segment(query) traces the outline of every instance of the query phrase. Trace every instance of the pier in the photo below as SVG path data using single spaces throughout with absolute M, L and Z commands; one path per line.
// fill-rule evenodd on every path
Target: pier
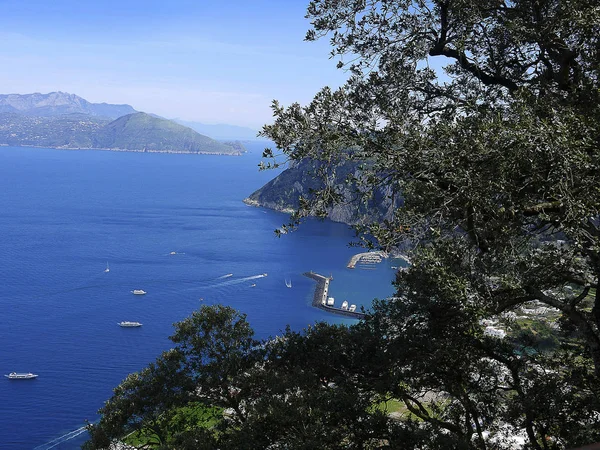
M 324 305 L 323 302 L 327 300 L 328 296 L 329 283 L 333 279 L 313 272 L 305 272 L 303 275 L 316 281 L 317 283 L 314 294 L 312 304 L 315 307 L 331 313 L 356 319 L 360 319 L 364 318 L 364 313 L 354 311 L 350 311 L 335 307 Z

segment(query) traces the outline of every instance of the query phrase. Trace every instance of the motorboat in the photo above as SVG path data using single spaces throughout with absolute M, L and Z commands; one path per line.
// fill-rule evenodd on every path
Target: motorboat
M 352 304 L 350 305 L 348 310 L 351 312 L 355 312 L 356 310 L 356 305 L 354 304 Z
M 12 372 L 9 374 L 4 376 L 8 378 L 8 379 L 15 380 L 34 379 L 38 377 L 38 375 L 37 374 L 29 373 L 22 373 Z
M 108 262 L 107 261 L 106 269 L 103 271 L 106 273 L 110 272 L 110 270 Z
M 348 301 L 343 301 L 341 307 L 342 310 L 347 310 L 349 305 Z
M 254 283 L 249 286 L 251 287 L 256 287 L 256 284 Z
M 138 322 L 127 321 L 123 321 L 117 324 L 122 327 L 141 327 L 142 325 L 142 324 Z
M 131 291 L 134 295 L 145 295 L 147 292 L 141 289 L 133 289 L 135 290 Z
M 327 300 L 327 306 L 334 306 L 335 302 L 335 301 L 334 297 L 328 297 Z
M 292 287 L 292 283 L 291 279 L 286 279 L 285 282 L 286 287 L 290 288 Z

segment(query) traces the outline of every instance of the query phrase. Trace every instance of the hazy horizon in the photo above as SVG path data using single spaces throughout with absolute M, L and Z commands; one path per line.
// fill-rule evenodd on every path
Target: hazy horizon
M 259 129 L 271 120 L 271 103 L 274 98 L 286 105 L 296 101 L 307 104 L 319 89 L 326 85 L 336 87 L 343 83 L 347 74 L 335 68 L 335 61 L 329 59 L 329 45 L 326 39 L 318 43 L 302 41 L 311 24 L 304 17 L 308 1 L 278 2 L 262 0 L 251 2 L 233 0 L 226 3 L 208 4 L 185 0 L 176 0 L 167 4 L 162 2 L 134 0 L 87 3 L 63 0 L 50 3 L 34 0 L 26 3 L 8 0 L 0 4 L 0 63 L 7 69 L 0 74 L 3 94 L 24 94 L 60 91 L 78 95 L 93 103 L 129 104 L 137 110 L 157 114 L 164 117 L 211 124 L 227 124 Z

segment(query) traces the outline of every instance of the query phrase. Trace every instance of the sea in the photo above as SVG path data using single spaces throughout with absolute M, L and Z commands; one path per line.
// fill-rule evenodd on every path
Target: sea
M 348 245 L 356 238 L 347 225 L 311 219 L 294 232 L 277 237 L 274 231 L 287 221 L 287 214 L 245 205 L 242 200 L 280 172 L 257 170 L 266 142 L 252 142 L 243 156 L 195 155 L 0 147 L 0 373 L 31 372 L 40 376 L 32 380 L 0 379 L 0 449 L 77 449 L 86 439 L 85 423 L 98 421 L 97 411 L 127 375 L 141 369 L 169 348 L 174 325 L 204 304 L 225 304 L 245 313 L 258 338 L 276 337 L 288 325 L 298 331 L 318 321 L 352 324 L 355 320 L 336 316 L 310 306 L 316 283 L 302 274 L 310 270 L 333 278 L 329 289 L 338 306 L 343 300 L 368 308 L 374 298 L 385 298 L 393 294 L 394 267 L 402 262 L 390 259 L 375 265 L 349 269 L 345 265 L 361 249 Z M 121 328 L 120 321 L 137 321 L 144 325 L 138 328 Z M 133 295 L 135 288 L 148 292 L 144 295 Z

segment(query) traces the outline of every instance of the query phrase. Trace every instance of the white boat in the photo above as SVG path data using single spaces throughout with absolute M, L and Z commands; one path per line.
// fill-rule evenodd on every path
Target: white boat
M 106 273 L 110 272 L 110 270 L 108 262 L 107 261 L 106 269 L 103 271 Z
M 29 373 L 22 373 L 12 372 L 9 374 L 4 376 L 6 377 L 13 380 L 32 379 L 36 378 L 39 376 L 37 374 Z
M 327 302 L 327 306 L 334 306 L 335 301 L 333 297 L 328 297 Z
M 356 306 L 355 304 L 351 304 L 348 310 L 351 312 L 354 312 L 356 310 Z
M 265 277 L 269 274 L 266 273 L 263 273 L 262 276 Z
M 341 304 L 341 309 L 343 310 L 347 310 L 349 305 L 347 301 L 343 301 L 342 306 Z
M 289 280 L 287 279 L 286 278 L 285 283 L 288 288 L 291 288 L 292 287 L 292 283 L 290 278 Z
M 233 276 L 233 274 L 231 273 L 229 273 L 225 275 L 221 278 L 228 278 Z
M 175 255 L 178 253 L 176 251 L 172 251 L 171 250 L 170 255 Z
M 249 286 L 251 287 L 256 287 L 256 284 L 254 283 Z
M 122 327 L 141 327 L 142 325 L 141 323 L 137 322 L 125 321 L 123 321 L 117 324 Z
M 134 295 L 145 295 L 147 292 L 143 290 L 139 289 L 133 289 L 135 290 L 131 291 Z

